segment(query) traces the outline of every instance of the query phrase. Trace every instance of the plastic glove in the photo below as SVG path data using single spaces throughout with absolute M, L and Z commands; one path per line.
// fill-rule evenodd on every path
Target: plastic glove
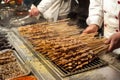
M 29 13 L 30 16 L 37 16 L 41 13 L 40 12 L 37 8 L 38 7 L 35 7 L 31 9 Z

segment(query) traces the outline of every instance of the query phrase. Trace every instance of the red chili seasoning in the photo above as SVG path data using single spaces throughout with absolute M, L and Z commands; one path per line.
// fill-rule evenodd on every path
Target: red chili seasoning
M 10 80 L 38 80 L 33 76 L 25 76 L 21 77 L 12 79 Z

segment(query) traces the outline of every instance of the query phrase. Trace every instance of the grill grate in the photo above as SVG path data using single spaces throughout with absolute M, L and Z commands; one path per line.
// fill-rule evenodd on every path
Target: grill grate
M 25 38 L 22 38 L 22 39 L 27 45 L 31 50 L 33 50 L 34 53 L 38 53 L 38 54 L 33 54 L 37 57 L 38 57 L 39 60 L 45 64 L 45 66 L 49 69 L 47 70 L 54 70 L 58 72 L 60 76 L 64 77 L 71 76 L 75 74 L 76 74 L 87 71 L 97 68 L 99 68 L 103 66 L 107 65 L 107 62 L 104 61 L 99 58 L 94 59 L 93 61 L 88 64 L 83 66 L 83 67 L 79 69 L 74 72 L 70 72 L 65 70 L 62 66 L 59 66 L 55 63 L 51 61 L 48 57 L 43 54 L 39 54 L 40 53 L 36 51 L 35 51 L 29 43 L 28 44 L 29 40 L 28 42 Z M 51 71 L 53 72 L 55 71 Z
M 59 74 L 63 74 L 60 76 L 65 77 L 70 76 L 76 74 L 87 71 L 98 68 L 102 67 L 107 65 L 107 62 L 104 61 L 97 57 L 97 58 L 93 60 L 93 61 L 86 65 L 85 65 L 80 69 L 74 72 L 71 72 L 67 71 L 63 68 L 59 66 L 56 65 L 58 64 L 56 64 L 52 62 L 52 64 L 60 71 L 58 72 L 62 72 Z

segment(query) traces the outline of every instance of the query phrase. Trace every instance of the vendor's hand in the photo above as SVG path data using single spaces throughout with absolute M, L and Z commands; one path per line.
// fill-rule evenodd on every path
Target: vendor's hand
M 4 0 L 5 3 L 9 3 L 11 1 L 9 0 Z
M 38 16 L 40 12 L 39 11 L 37 8 L 38 7 L 35 7 L 31 9 L 29 13 L 30 16 Z
M 92 24 L 88 26 L 83 32 L 84 33 L 94 33 L 98 31 L 99 27 L 95 24 Z
M 105 41 L 106 44 L 110 44 L 109 49 L 108 47 L 108 51 L 110 51 L 110 52 L 114 50 L 115 49 L 120 48 L 120 32 L 116 32 L 118 33 L 113 34 L 109 39 Z

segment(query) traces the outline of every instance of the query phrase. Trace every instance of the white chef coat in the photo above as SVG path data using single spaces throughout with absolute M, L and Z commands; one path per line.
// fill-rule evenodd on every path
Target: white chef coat
M 64 16 L 68 14 L 70 10 L 71 2 L 71 0 L 42 0 L 38 5 L 37 7 L 44 17 L 46 19 L 49 21 L 56 21 L 58 18 L 58 16 Z
M 87 20 L 88 25 L 93 24 L 98 24 L 96 25 L 101 26 L 104 19 L 104 35 L 107 39 L 108 38 L 113 34 L 119 31 L 119 19 L 118 15 L 119 17 L 120 5 L 120 0 L 90 0 L 89 12 L 89 16 Z M 113 52 L 118 53 L 120 54 L 120 49 L 118 49 Z

